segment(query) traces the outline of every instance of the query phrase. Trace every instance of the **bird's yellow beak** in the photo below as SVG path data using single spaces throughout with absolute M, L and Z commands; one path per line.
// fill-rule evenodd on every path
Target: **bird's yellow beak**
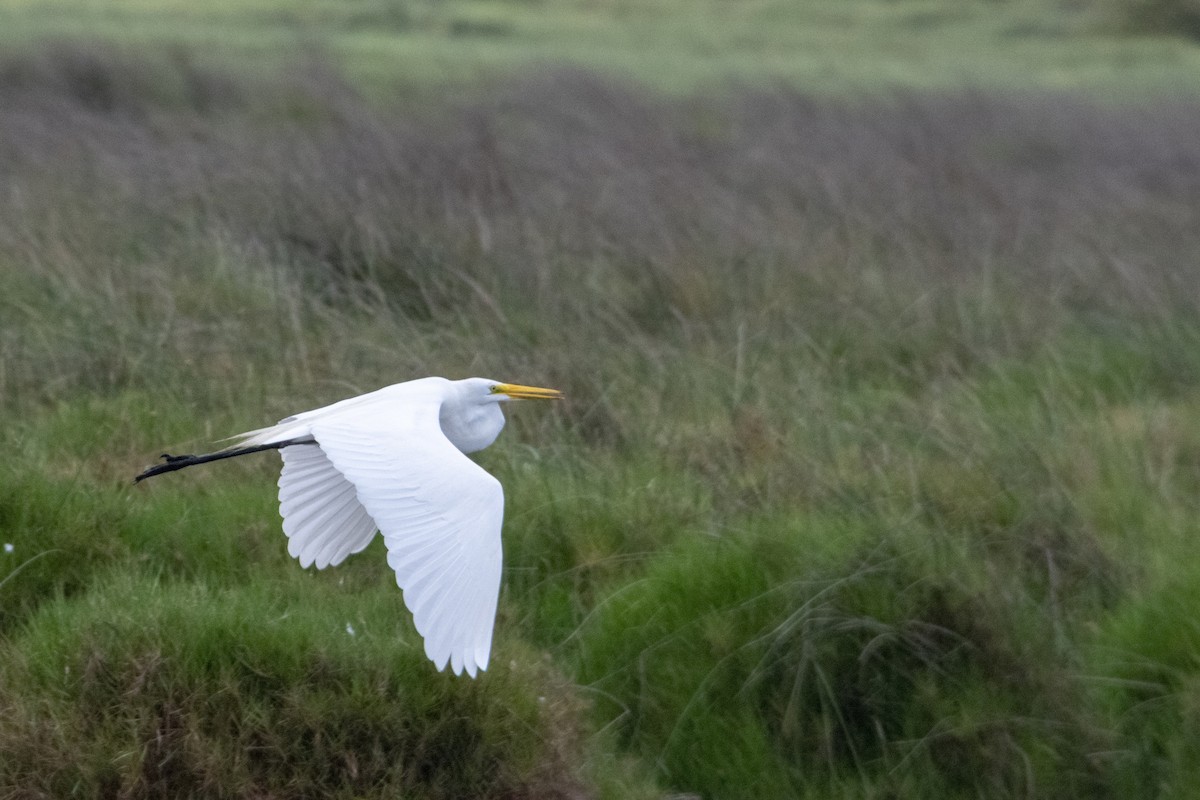
M 513 384 L 507 384 L 503 383 L 495 385 L 492 389 L 493 394 L 503 394 L 514 399 L 545 399 L 554 400 L 563 399 L 563 392 L 552 389 Z

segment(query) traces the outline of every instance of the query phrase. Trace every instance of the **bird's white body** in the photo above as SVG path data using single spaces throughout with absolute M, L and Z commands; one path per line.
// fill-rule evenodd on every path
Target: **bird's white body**
M 558 398 L 559 392 L 474 378 L 458 381 L 432 377 L 402 383 L 283 419 L 277 425 L 241 435 L 241 447 L 291 442 L 280 450 L 284 463 L 279 483 L 280 510 L 290 553 L 304 566 L 333 566 L 369 545 L 377 529 L 385 538 L 389 560 L 430 658 L 440 670 L 449 663 L 455 674 L 465 671 L 473 677 L 488 664 L 501 573 L 501 528 L 504 498 L 500 483 L 463 454 L 489 447 L 506 423 L 499 403 L 516 398 Z
M 503 384 L 478 378 L 456 381 L 438 377 L 429 377 L 392 385 L 316 409 L 289 416 L 275 425 L 236 436 L 241 447 L 268 444 L 312 436 L 312 426 L 320 420 L 336 416 L 370 413 L 372 409 L 397 409 L 435 403 L 439 406 L 438 419 L 443 435 L 462 453 L 471 453 L 484 449 L 493 443 L 506 423 L 498 402 L 509 398 L 490 396 L 491 402 L 475 402 L 468 388 L 475 382 L 488 386 Z

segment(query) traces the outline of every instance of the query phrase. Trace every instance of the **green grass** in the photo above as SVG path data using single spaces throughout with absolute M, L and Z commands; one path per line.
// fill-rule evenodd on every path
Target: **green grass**
M 422 646 L 401 623 L 393 593 L 320 584 L 296 570 L 287 578 L 227 588 L 122 575 L 93 583 L 85 604 L 60 599 L 42 610 L 28 632 L 13 638 L 4 676 L 44 702 L 36 717 L 19 720 L 28 738 L 6 741 L 5 783 L 58 796 L 78 792 L 99 795 L 116 789 L 148 794 L 237 796 L 264 791 L 299 797 L 420 795 L 429 797 L 490 796 L 533 790 L 560 738 L 569 740 L 555 706 L 570 699 L 534 696 L 549 687 L 533 657 L 524 669 L 507 665 L 502 647 L 498 668 L 466 688 L 426 668 Z M 34 757 L 49 767 L 33 779 L 23 766 Z
M 1194 44 L 1113 34 L 1064 8 L 1027 4 L 861 3 L 712 6 L 680 23 L 677 7 L 564 4 L 109 6 L 3 6 L 27 34 L 67 33 L 86 22 L 118 43 L 62 42 L 31 53 L 10 42 L 0 75 L 0 414 L 0 753 L 0 795 L 240 797 L 855 797 L 1186 797 L 1195 781 L 1200 720 L 1200 631 L 1193 620 L 1200 539 L 1200 323 L 1195 100 L 1136 96 L 1194 59 Z M 477 375 L 564 388 L 564 403 L 512 407 L 508 431 L 478 459 L 506 486 L 505 565 L 491 669 L 477 682 L 432 672 L 378 542 L 332 571 L 303 571 L 288 557 L 275 506 L 273 453 L 131 484 L 160 452 L 202 452 L 222 437 L 361 391 L 424 374 Z M 284 79 L 279 44 L 319 29 L 346 71 L 310 64 Z M 423 93 L 413 108 L 359 97 L 395 80 Z M 975 40 L 979 91 L 942 91 L 972 74 L 950 68 Z M 135 43 L 167 34 L 197 50 L 132 56 Z M 211 67 L 225 53 L 272 59 L 250 75 Z M 684 96 L 651 94 L 600 74 L 625 71 Z M 738 92 L 697 93 L 695 87 L 732 76 L 755 81 Z M 867 34 L 851 43 L 832 33 L 848 16 Z M 832 95 L 845 86 L 876 91 L 872 103 Z M 1004 34 L 1025 16 L 1056 27 Z M 541 59 L 573 61 L 599 72 L 548 68 Z M 1099 101 L 1061 86 L 1116 89 Z M 1150 54 L 1179 61 L 1155 78 Z M 801 54 L 773 66 L 771 47 Z M 455 83 L 452 101 L 428 90 Z
M 780 80 L 821 91 L 874 90 L 907 87 L 1080 88 L 1135 97 L 1146 91 L 1186 92 L 1200 63 L 1200 51 L 1165 11 L 1155 13 L 1163 24 L 1128 26 L 1125 21 L 1148 17 L 1132 2 L 1057 3 L 1045 0 L 998 3 L 939 0 L 842 0 L 836 3 L 778 0 L 679 2 L 453 0 L 368 0 L 191 4 L 166 0 L 97 3 L 74 0 L 40 3 L 6 0 L 0 6 L 0 27 L 11 44 L 53 37 L 102 37 L 139 52 L 173 42 L 203 53 L 206 61 L 233 63 L 258 72 L 266 64 L 280 69 L 315 48 L 326 50 L 360 83 L 384 92 L 422 92 L 567 63 L 683 93 L 730 82 Z

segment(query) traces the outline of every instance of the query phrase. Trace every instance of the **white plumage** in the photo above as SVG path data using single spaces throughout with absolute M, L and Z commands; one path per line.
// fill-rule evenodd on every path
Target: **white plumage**
M 207 456 L 167 457 L 168 464 L 146 472 L 138 478 L 277 445 L 283 458 L 278 495 L 289 552 L 305 567 L 326 568 L 365 548 L 379 529 L 387 545 L 387 558 L 425 644 L 425 652 L 440 671 L 448 664 L 456 675 L 464 671 L 473 677 L 488 665 L 501 573 L 501 532 L 504 498 L 499 482 L 464 455 L 491 445 L 505 424 L 500 402 L 513 399 L 558 399 L 558 391 L 475 378 L 460 381 L 426 378 L 399 384 L 284 419 L 274 426 L 242 434 L 237 449 Z

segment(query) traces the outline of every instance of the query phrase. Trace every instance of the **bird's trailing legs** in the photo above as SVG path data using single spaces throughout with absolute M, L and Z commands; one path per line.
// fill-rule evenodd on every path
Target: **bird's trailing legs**
M 150 468 L 135 477 L 135 483 L 154 476 L 196 465 L 229 458 L 295 445 L 316 444 L 315 440 L 307 438 L 295 439 L 255 446 L 231 449 L 209 454 L 195 455 L 177 455 L 163 454 L 164 463 Z

